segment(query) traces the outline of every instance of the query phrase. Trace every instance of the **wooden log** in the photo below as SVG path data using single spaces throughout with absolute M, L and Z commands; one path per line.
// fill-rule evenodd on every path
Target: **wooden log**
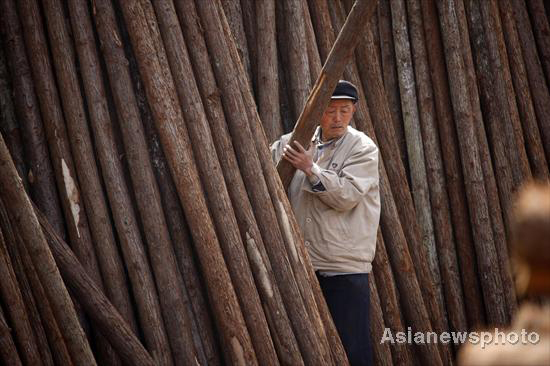
M 512 1 L 507 4 L 512 6 L 522 48 L 522 52 L 525 63 L 529 83 L 533 98 L 534 106 L 545 152 L 547 161 L 550 161 L 550 122 L 547 117 L 550 112 L 550 100 L 549 87 L 545 80 L 541 62 L 537 53 L 536 44 L 526 7 L 525 2 L 517 1 Z
M 251 65 L 250 51 L 245 33 L 243 19 L 243 11 L 241 7 L 241 0 L 222 0 L 221 2 L 231 30 L 231 34 L 238 46 L 238 50 L 240 58 L 244 65 L 248 80 L 251 86 L 252 86 L 253 75 Z
M 302 112 L 297 122 L 292 136 L 289 142 L 298 141 L 304 146 L 309 146 L 310 140 L 315 129 L 316 125 L 328 103 L 333 90 L 349 59 L 359 39 L 358 34 L 365 26 L 365 20 L 371 17 L 376 8 L 376 1 L 370 2 L 362 1 L 355 4 L 331 51 L 315 84 Z M 278 163 L 277 168 L 285 189 L 294 175 L 295 170 L 289 162 L 283 159 Z
M 381 230 L 378 229 L 376 254 L 373 261 L 373 266 L 372 275 L 368 281 L 375 282 L 381 305 L 384 310 L 383 314 L 385 326 L 391 330 L 393 334 L 406 331 L 402 314 L 398 298 L 398 292 L 396 286 L 395 279 L 388 256 L 383 236 Z M 404 365 L 413 365 L 412 344 L 392 343 L 390 346 L 392 357 L 391 357 L 395 364 Z
M 330 11 L 328 6 L 329 2 L 324 0 L 318 1 L 308 0 L 311 19 L 312 24 L 315 30 L 315 34 L 321 61 L 324 63 L 327 59 L 331 49 L 335 41 L 337 32 L 334 29 L 330 17 Z
M 413 71 L 412 57 L 410 47 L 405 2 L 401 0 L 391 1 L 392 24 L 400 93 L 411 180 L 411 186 L 416 215 L 421 234 L 421 242 L 430 276 L 434 287 L 434 301 L 425 295 L 426 303 L 431 316 L 432 324 L 436 332 L 441 333 L 448 329 L 448 320 L 443 293 L 441 275 L 439 269 L 439 261 L 436 246 L 426 169 L 416 90 L 415 73 L 417 77 L 421 77 L 420 71 L 421 65 L 417 65 L 419 57 L 415 57 L 415 70 Z M 443 363 L 447 365 L 452 363 L 450 345 L 441 343 L 439 346 Z M 418 36 L 422 37 L 420 31 L 410 34 L 414 42 L 418 42 Z M 425 95 L 421 95 L 423 103 Z M 426 86 L 420 85 L 419 90 Z M 413 5 L 409 2 L 409 8 Z M 421 47 L 416 43 L 415 47 Z
M 477 136 L 482 169 L 484 176 L 491 225 L 493 229 L 493 235 L 497 256 L 501 261 L 507 250 L 506 243 L 506 232 L 504 227 L 503 214 L 498 194 L 498 190 L 488 143 L 481 110 L 479 96 L 477 87 L 473 87 L 476 83 L 476 78 L 470 43 L 466 12 L 464 8 L 464 1 L 457 1 L 456 6 L 463 47 L 461 48 L 468 78 L 471 102 L 474 120 L 474 126 Z M 505 303 L 508 309 L 507 318 L 514 312 L 515 301 L 514 296 L 511 295 L 506 297 Z M 510 279 L 510 269 L 508 265 L 498 267 L 504 282 L 509 283 Z M 506 286 L 503 290 L 510 294 L 514 292 L 514 287 L 512 286 Z M 503 258 L 507 261 L 507 255 Z
M 190 142 L 187 130 L 181 122 L 183 118 L 171 74 L 163 71 L 156 52 L 149 26 L 140 5 L 135 2 L 125 2 L 122 6 L 122 10 L 148 98 L 164 151 L 170 167 L 186 217 L 190 227 L 209 293 L 223 348 L 225 358 L 228 363 L 245 364 L 257 364 L 253 348 L 241 311 L 221 250 L 207 206 L 192 154 Z
M 390 0 L 380 0 L 377 13 L 379 21 L 380 47 L 381 53 L 380 63 L 382 69 L 383 83 L 390 110 L 390 115 L 401 158 L 406 171 L 409 169 L 406 148 L 404 128 L 398 84 L 395 51 L 392 27 L 390 4 Z M 359 63 L 360 67 L 362 63 Z
M 286 54 L 285 63 L 292 71 L 286 74 L 293 115 L 293 119 L 296 120 L 303 109 L 311 89 L 312 81 L 310 77 L 309 64 L 307 52 L 307 43 L 306 43 L 303 7 L 301 0 L 284 0 L 282 3 L 284 22 L 285 27 L 283 31 L 286 37 L 286 44 L 279 44 L 279 49 Z
M 290 204 L 274 168 L 269 151 L 266 137 L 262 130 L 258 115 L 252 99 L 252 93 L 246 87 L 245 81 L 241 78 L 240 82 L 243 100 L 253 138 L 256 144 L 256 149 L 268 189 L 275 213 L 276 219 L 280 228 L 286 252 L 296 279 L 299 290 L 308 312 L 311 328 L 317 333 L 316 337 L 320 347 L 325 351 L 328 347 L 324 336 L 333 347 L 323 355 L 324 363 L 330 363 L 331 359 L 334 364 L 348 364 L 347 358 L 323 296 L 311 264 L 296 221 L 291 212 Z M 231 55 L 235 66 L 241 76 L 242 68 L 238 60 L 235 48 L 229 43 Z
M 73 33 L 80 66 L 84 89 L 88 105 L 93 107 L 88 109 L 91 127 L 95 138 L 95 144 L 107 192 L 111 202 L 116 202 L 116 197 L 120 191 L 124 191 L 125 184 L 121 165 L 119 160 L 115 158 L 118 154 L 115 144 L 100 67 L 99 60 L 95 46 L 91 17 L 88 11 L 87 6 L 84 1 L 72 1 L 69 5 L 69 10 Z M 97 237 L 95 246 L 105 286 L 105 293 L 135 333 L 138 334 L 138 330 L 130 299 L 130 292 L 126 282 L 125 270 L 118 250 L 113 231 L 110 227 L 110 222 L 107 222 L 101 234 L 95 233 Z M 97 215 L 107 214 L 107 207 L 99 204 Z M 100 202 L 106 202 L 102 198 Z
M 6 322 L 4 314 L 1 305 L 0 307 L 0 357 L 6 365 L 20 366 L 22 363 L 12 338 L 10 328 Z
M 456 252 L 448 198 L 439 138 L 436 123 L 436 113 L 425 40 L 421 4 L 418 0 L 407 0 L 407 10 L 411 39 L 416 84 L 418 92 L 418 104 L 422 141 L 426 170 L 426 178 L 429 189 L 435 239 L 437 251 L 438 267 L 441 271 L 441 285 L 443 289 L 449 326 L 453 331 L 467 331 L 467 327 L 464 302 Z
M 550 85 L 550 40 L 549 36 L 550 32 L 550 27 L 547 13 L 545 11 L 545 4 L 540 0 L 527 0 L 527 4 L 529 11 L 531 20 L 533 24 L 534 33 L 541 59 L 541 63 L 546 77 L 547 84 Z
M 256 281 L 266 312 L 267 317 L 280 362 L 286 364 L 299 364 L 303 363 L 293 331 L 281 296 L 263 240 L 260 234 L 241 174 L 235 174 L 239 169 L 228 127 L 225 119 L 212 68 L 208 56 L 208 50 L 196 23 L 190 23 L 186 17 L 181 17 L 182 26 L 188 45 L 192 40 L 193 47 L 189 49 L 190 58 L 196 75 L 203 75 L 196 80 L 202 97 L 211 130 L 218 132 L 212 135 L 230 196 L 234 204 L 234 208 L 242 237 L 246 239 L 246 247 Z M 195 14 L 195 9 L 188 4 L 178 3 L 178 10 L 180 14 Z
M 220 238 L 220 242 L 228 267 L 258 359 L 261 364 L 277 364 L 277 356 L 269 330 L 267 321 L 254 280 L 245 248 L 246 237 L 241 237 L 235 213 L 216 152 L 210 129 L 195 80 L 192 76 L 193 72 L 177 16 L 174 7 L 169 3 L 155 2 L 160 28 L 164 37 L 164 42 L 179 98 L 190 137 L 195 142 L 193 151 L 205 191 L 208 204 Z M 235 202 L 238 206 L 241 202 Z
M 467 86 L 467 81 L 463 58 L 461 54 L 460 35 L 456 11 L 453 1 L 437 2 L 442 33 L 445 55 L 448 70 L 454 70 L 449 75 L 450 88 L 455 122 L 461 128 L 457 129 L 466 187 L 466 191 L 475 241 L 479 271 L 484 274 L 481 281 L 488 319 L 491 324 L 504 324 L 507 320 L 506 313 L 501 301 L 502 295 L 502 283 L 499 273 L 495 273 L 494 269 L 498 262 L 496 253 L 487 200 L 487 193 L 484 185 L 483 172 L 481 165 L 476 134 L 471 111 L 472 107 Z
M 254 149 L 250 149 L 250 141 L 255 141 L 244 118 L 246 111 L 240 94 L 231 91 L 239 90 L 247 83 L 241 84 L 233 76 L 239 73 L 232 62 L 220 56 L 226 55 L 231 45 L 223 35 L 224 29 L 219 15 L 215 10 L 197 4 L 202 19 L 205 35 L 206 44 L 211 54 L 212 59 L 223 60 L 223 63 L 211 63 L 220 88 L 229 130 L 235 142 L 234 147 L 244 177 L 254 177 L 254 179 L 244 179 L 248 191 L 251 196 L 251 202 L 265 243 L 270 243 L 266 247 L 275 274 L 279 281 L 280 288 L 291 322 L 294 326 L 295 333 L 305 363 L 322 364 L 326 362 L 322 357 L 326 354 L 321 352 L 321 345 L 316 342 L 315 329 L 309 319 L 309 309 L 305 307 L 293 274 L 284 246 L 273 207 L 265 203 L 270 201 L 268 189 L 260 173 L 262 169 Z
M 4 51 L 4 43 L 0 38 L 0 131 L 6 141 L 8 148 L 16 166 L 18 173 L 22 179 L 25 189 L 28 190 L 27 168 L 25 162 L 24 154 L 21 139 L 20 127 L 15 115 L 14 107 L 12 97 L 12 89 L 9 78 L 5 52 Z
M 53 258 L 37 220 L 32 211 L 31 204 L 22 186 L 3 139 L 0 139 L 0 188 L 0 196 L 6 206 L 10 208 L 10 214 L 13 218 L 18 231 L 22 237 L 25 245 L 29 251 L 36 269 L 44 286 L 53 311 L 64 336 L 72 359 L 77 365 L 95 365 L 96 363 L 85 335 L 80 325 L 72 303 Z
M 369 275 L 370 303 L 370 321 L 371 329 L 370 328 L 371 335 L 370 340 L 372 347 L 372 357 L 376 365 L 385 365 L 389 366 L 394 364 L 392 360 L 392 354 L 390 350 L 390 344 L 379 341 L 383 338 L 386 327 L 384 323 L 383 313 L 375 281 L 373 277 Z
M 2 202 L 0 202 L 0 231 L 3 232 L 6 250 L 12 267 L 15 280 L 21 292 L 22 298 L 26 309 L 26 313 L 35 336 L 37 348 L 41 358 L 41 362 L 45 365 L 53 365 L 54 362 L 46 334 L 45 328 L 36 304 L 31 288 L 18 248 L 22 239 L 16 238 L 10 226 L 9 219 Z
M 120 356 L 125 363 L 136 365 L 152 365 L 156 364 L 151 356 L 144 347 L 116 309 L 108 300 L 99 287 L 88 274 L 65 242 L 57 235 L 42 213 L 35 209 L 33 214 L 37 218 L 50 246 L 51 251 L 69 287 L 81 300 L 81 302 L 87 313 Z
M 22 241 L 21 236 L 13 232 L 7 212 L 3 204 L 0 208 L 1 221 L 2 229 L 11 242 L 17 243 L 7 248 L 14 253 L 10 256 L 20 259 L 23 273 L 26 277 L 32 290 L 33 300 L 35 299 L 36 306 L 47 336 L 52 356 L 56 364 L 61 365 L 73 365 L 67 346 L 56 320 L 44 289 L 32 262 L 31 257 Z M 31 304 L 28 300 L 27 304 Z
M 274 0 L 260 1 L 256 3 L 256 17 L 257 40 L 258 60 L 257 65 L 259 86 L 256 90 L 260 117 L 269 141 L 273 141 L 283 134 L 283 129 L 281 118 L 279 103 L 279 85 L 278 62 L 278 55 L 276 33 L 275 4 Z
M 178 196 L 176 188 L 170 174 L 166 159 L 162 151 L 159 138 L 150 113 L 146 105 L 146 98 L 144 92 L 138 86 L 135 97 L 138 99 L 147 140 L 156 178 L 159 185 L 164 210 L 181 276 L 183 281 L 184 291 L 184 296 L 187 294 L 191 303 L 190 314 L 193 321 L 193 325 L 197 330 L 194 335 L 195 346 L 200 357 L 204 357 L 206 364 L 219 365 L 221 361 L 217 342 L 206 296 L 206 291 L 201 281 L 196 255 L 192 247 L 192 239 Z M 138 71 L 135 65 L 129 69 Z M 130 60 L 130 65 L 134 65 L 134 60 Z
M 513 189 L 517 189 L 525 179 L 529 179 L 531 175 L 524 144 L 523 134 L 519 119 L 515 93 L 512 85 L 508 59 L 506 53 L 498 9 L 496 2 L 492 1 L 477 2 L 481 14 L 480 24 L 485 31 L 486 48 L 492 70 L 492 76 L 495 88 L 492 92 L 496 94 L 497 110 L 500 114 L 500 123 L 499 127 L 505 135 L 505 139 L 500 141 L 507 141 L 508 165 L 505 169 L 511 169 L 513 180 Z M 506 200 L 501 200 L 504 212 L 512 212 L 508 206 L 513 198 L 507 196 Z M 508 228 L 510 224 L 505 213 L 504 217 Z M 503 167 L 498 167 L 496 174 Z M 510 191 L 504 193 L 509 195 Z
M 437 119 L 442 155 L 444 162 L 445 174 L 451 212 L 453 228 L 456 239 L 456 247 L 463 287 L 465 303 L 469 329 L 479 326 L 484 324 L 484 312 L 480 285 L 476 273 L 476 257 L 471 230 L 461 167 L 456 130 L 454 126 L 445 62 L 435 0 L 421 2 L 426 38 L 426 45 L 430 67 L 432 84 L 434 92 Z
M 19 119 L 24 122 L 21 126 L 21 135 L 25 152 L 25 156 L 29 170 L 28 174 L 30 191 L 34 201 L 43 211 L 62 238 L 66 238 L 65 225 L 55 184 L 55 179 L 42 124 L 39 106 L 23 41 L 21 25 L 17 15 L 14 1 L 0 1 L 2 17 L 1 25 L 7 52 L 8 65 L 12 79 L 14 94 L 14 101 L 16 113 Z
M 519 166 L 514 167 L 517 177 L 516 182 L 518 186 L 522 185 L 525 181 L 532 178 L 532 174 L 530 169 L 526 151 L 524 135 L 518 112 L 517 99 L 512 80 L 511 72 L 503 32 L 497 1 L 491 1 L 482 5 L 482 13 L 487 9 L 491 19 L 494 20 L 495 30 L 500 57 L 502 61 L 504 80 L 507 92 L 506 94 L 511 112 L 512 127 L 513 133 L 517 147 L 518 162 L 514 162 Z
M 317 46 L 316 37 L 312 22 L 311 16 L 307 2 L 307 0 L 301 0 L 304 15 L 304 19 L 306 35 L 306 42 L 308 58 L 308 62 L 311 80 L 316 80 L 317 76 L 320 74 L 322 67 L 319 51 Z
M 258 42 L 258 38 L 261 34 L 257 32 L 257 25 L 258 17 L 256 11 L 256 9 L 258 2 L 254 0 L 240 0 L 242 13 L 244 33 L 245 33 L 246 39 L 248 46 L 250 66 L 252 76 L 251 83 L 253 90 L 257 90 L 259 77 L 258 75 L 259 51 L 261 51 L 257 48 Z
M 63 11 L 63 4 L 57 0 L 45 1 L 43 7 L 55 71 L 65 119 L 65 124 L 75 164 L 75 168 L 81 189 L 80 193 L 89 224 L 92 240 L 86 240 L 74 246 L 75 253 L 83 265 L 102 290 L 104 286 L 97 257 L 102 257 L 103 264 L 111 259 L 107 256 L 116 253 L 113 249 L 102 251 L 107 247 L 114 248 L 114 233 L 109 221 L 104 218 L 110 217 L 94 156 L 92 143 L 85 111 L 83 96 L 80 88 L 76 66 L 75 51 L 69 37 L 69 31 Z M 98 347 L 98 354 L 100 362 L 117 364 L 116 356 L 110 347 L 98 333 L 94 331 Z M 76 37 L 83 43 L 77 42 L 76 47 L 80 46 L 79 53 L 89 53 L 89 51 L 82 51 L 93 38 L 86 39 L 81 28 L 76 30 Z M 85 71 L 85 83 L 88 91 L 96 85 L 90 85 L 90 75 Z M 89 67 L 87 55 L 78 61 L 84 64 L 84 68 Z M 92 241 L 96 243 L 111 242 L 106 246 L 93 246 Z M 75 24 L 80 25 L 80 18 Z
M 17 2 L 27 53 L 36 90 L 52 163 L 55 174 L 58 193 L 60 198 L 69 240 L 74 248 L 89 248 L 91 239 L 87 216 L 81 201 L 80 190 L 69 142 L 59 95 L 52 67 L 43 24 L 38 4 L 33 0 Z M 75 305 L 81 323 L 86 333 L 90 332 L 89 326 L 79 306 Z
M 123 46 L 117 39 L 129 39 L 120 34 L 115 22 L 113 8 L 106 2 L 97 2 L 96 6 L 99 11 L 94 15 L 100 39 L 103 45 L 102 50 L 107 63 L 107 69 L 114 100 L 119 117 L 118 122 L 121 127 L 129 162 L 133 168 L 132 173 L 136 182 L 136 190 L 150 190 L 157 183 L 151 182 L 147 172 L 143 170 L 152 168 L 147 152 L 147 148 L 142 142 L 144 132 L 139 130 L 142 122 L 147 131 L 148 136 L 154 134 L 149 130 L 154 130 L 152 118 L 149 111 L 143 111 L 141 121 L 138 105 L 145 107 L 147 103 L 140 83 L 136 83 L 136 91 L 134 95 L 132 84 L 131 75 L 137 75 L 138 71 L 133 58 L 127 59 L 124 52 Z M 180 230 L 185 222 L 173 184 L 160 149 L 158 141 L 155 136 L 151 144 L 153 166 L 159 182 L 160 192 L 164 199 L 165 216 L 171 231 L 174 247 L 195 311 L 200 335 L 195 336 L 195 342 L 197 350 L 205 349 L 206 355 L 202 356 L 201 363 L 205 358 L 210 363 L 215 364 L 214 360 L 219 360 L 213 349 L 214 344 L 210 321 L 193 258 L 186 235 L 182 236 Z M 121 213 L 120 218 L 124 218 L 124 214 L 132 205 L 128 192 L 122 192 L 120 205 L 117 211 Z M 130 239 L 137 238 L 137 242 L 142 246 L 136 224 L 132 226 Z M 138 253 L 144 259 L 142 263 L 148 263 L 142 248 Z M 150 282 L 153 289 L 154 285 L 149 273 Z M 115 38 L 111 37 L 112 33 L 118 36 Z M 190 316 L 193 311 L 188 310 Z
M 150 260 L 156 282 L 162 316 L 172 353 L 172 358 L 175 364 L 188 364 L 198 362 L 191 331 L 191 323 L 184 303 L 182 282 L 161 204 L 159 191 L 154 176 L 148 154 L 142 124 L 134 119 L 131 124 L 121 115 L 120 122 L 136 199 L 150 256 Z M 102 118 L 101 124 L 98 123 L 97 134 L 100 140 L 108 142 L 107 156 L 117 153 L 113 138 L 107 134 L 109 125 L 107 118 Z M 153 21 L 155 17 L 153 10 L 149 8 L 148 17 Z M 117 173 L 122 176 L 120 167 Z M 110 77 L 116 80 L 116 75 Z
M 518 103 L 519 116 L 523 126 L 523 133 L 525 138 L 528 157 L 531 164 L 531 169 L 535 178 L 543 180 L 548 179 L 550 175 L 542 143 L 540 132 L 538 127 L 525 65 L 523 59 L 517 27 L 514 19 L 512 5 L 507 1 L 500 1 L 498 4 L 502 23 L 504 30 L 504 36 L 509 59 L 513 83 Z
M 510 146 L 514 145 L 513 137 L 506 133 L 502 122 L 508 120 L 505 124 L 511 124 L 509 118 L 504 117 L 503 114 L 509 115 L 506 97 L 502 94 L 503 90 L 498 88 L 503 87 L 504 80 L 495 72 L 494 57 L 490 55 L 491 49 L 490 41 L 485 43 L 488 39 L 483 36 L 487 34 L 483 30 L 481 8 L 485 6 L 477 2 L 473 2 L 468 5 L 471 19 L 471 31 L 474 48 L 476 55 L 477 79 L 480 86 L 481 99 L 487 116 L 484 121 L 488 124 L 489 135 L 492 140 L 493 158 L 495 163 L 496 179 L 498 184 L 501 206 L 504 210 L 503 216 L 508 228 L 510 224 L 510 216 L 512 201 L 512 193 L 514 189 L 514 178 L 514 174 L 511 160 L 515 158 L 507 155 L 507 148 L 499 141 L 510 141 Z M 509 314 L 513 314 L 516 310 L 514 305 L 516 301 L 513 281 L 510 272 L 510 264 L 508 258 L 507 246 L 503 244 L 502 248 L 497 247 L 497 251 L 504 250 L 503 254 L 499 254 L 500 265 L 508 307 Z M 521 173 L 516 170 L 516 174 Z
M 0 282 L 0 296 L 8 314 L 11 320 L 14 332 L 14 337 L 19 347 L 21 359 L 25 364 L 34 365 L 43 365 L 48 362 L 43 362 L 39 351 L 36 336 L 27 313 L 27 310 L 8 254 L 4 237 L 0 229 L 0 278 L 3 278 Z

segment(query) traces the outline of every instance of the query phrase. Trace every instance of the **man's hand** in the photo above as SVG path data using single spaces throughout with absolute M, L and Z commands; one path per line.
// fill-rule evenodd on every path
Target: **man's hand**
M 311 146 L 309 150 L 305 150 L 303 146 L 297 141 L 294 141 L 296 148 L 292 148 L 289 144 L 284 147 L 282 157 L 288 161 L 297 169 L 301 170 L 308 176 L 312 175 L 311 169 L 313 165 L 312 150 Z

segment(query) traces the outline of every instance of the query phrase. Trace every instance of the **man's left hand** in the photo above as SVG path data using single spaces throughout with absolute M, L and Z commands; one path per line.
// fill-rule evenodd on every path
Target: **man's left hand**
M 312 175 L 311 169 L 313 165 L 313 160 L 312 156 L 313 150 L 311 147 L 307 151 L 298 141 L 294 141 L 295 148 L 291 147 L 288 143 L 283 150 L 283 154 L 282 157 L 288 161 L 297 169 L 301 170 L 308 176 Z

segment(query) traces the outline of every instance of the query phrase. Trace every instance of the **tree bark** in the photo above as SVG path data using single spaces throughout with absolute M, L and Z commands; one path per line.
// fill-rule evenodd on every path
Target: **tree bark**
M 22 364 L 20 359 L 16 348 L 10 333 L 10 329 L 6 322 L 2 308 L 0 306 L 0 357 L 6 365 L 21 366 Z
M 188 133 L 185 125 L 181 123 L 183 117 L 171 74 L 163 72 L 146 18 L 140 5 L 135 2 L 124 2 L 121 6 L 138 64 L 152 112 L 161 140 L 162 146 L 169 164 L 192 234 L 212 303 L 227 362 L 238 364 L 257 364 L 257 360 L 241 311 L 221 250 L 207 206 L 193 157 Z
M 57 231 L 64 239 L 66 236 L 65 227 L 58 195 L 55 184 L 55 178 L 49 154 L 37 97 L 34 87 L 29 62 L 27 58 L 20 21 L 19 21 L 14 1 L 5 0 L 0 2 L 2 17 L 2 31 L 4 36 L 7 53 L 8 64 L 12 78 L 14 97 L 15 110 L 20 121 L 24 121 L 21 125 L 21 132 L 26 161 L 29 168 L 28 172 L 30 191 L 34 201 L 41 208 Z
M 376 365 L 384 365 L 389 366 L 394 364 L 392 360 L 392 354 L 390 350 L 390 344 L 380 341 L 383 337 L 386 327 L 384 323 L 383 314 L 379 297 L 375 281 L 373 280 L 372 276 L 369 276 L 370 302 L 370 306 L 369 313 L 370 317 L 371 333 L 370 341 L 372 345 L 372 350 L 373 359 Z
M 477 85 L 475 71 L 470 44 L 470 38 L 468 29 L 466 12 L 463 1 L 457 1 L 456 6 L 462 42 L 462 52 L 470 93 L 471 106 L 473 113 L 474 127 L 476 131 L 482 170 L 484 175 L 485 187 L 490 218 L 495 246 L 499 260 L 507 252 L 506 241 L 506 234 L 503 221 L 503 214 L 498 196 L 499 192 L 497 186 L 491 157 L 482 115 Z M 502 266 L 498 268 L 501 275 L 501 281 L 509 282 L 510 276 L 508 266 Z M 506 315 L 508 319 L 513 312 L 514 301 L 504 301 L 508 311 Z M 514 291 L 514 287 L 510 286 L 503 289 L 509 293 Z M 508 300 L 513 297 L 507 296 Z
M 433 226 L 435 233 L 434 244 L 437 249 L 438 268 L 441 272 L 441 284 L 445 299 L 446 308 L 449 324 L 449 328 L 455 331 L 467 331 L 467 327 L 464 302 L 456 252 L 448 198 L 439 138 L 437 134 L 436 115 L 432 85 L 429 68 L 424 31 L 420 0 L 408 0 L 407 4 L 416 82 L 418 93 L 419 118 L 426 171 L 426 183 L 429 188 Z
M 548 84 L 546 83 L 540 59 L 537 52 L 535 40 L 525 3 L 520 1 L 512 1 L 507 3 L 513 8 L 515 18 L 518 28 L 519 38 L 521 42 L 523 56 L 527 70 L 527 74 L 533 98 L 534 106 L 545 152 L 547 161 L 550 161 L 550 122 L 548 118 L 550 114 L 550 97 Z
M 205 191 L 208 204 L 220 238 L 220 242 L 228 267 L 258 359 L 261 364 L 278 364 L 277 357 L 268 326 L 267 321 L 254 280 L 245 248 L 246 237 L 241 238 L 234 210 L 224 178 L 204 109 L 200 97 L 195 79 L 191 76 L 193 72 L 177 16 L 173 7 L 170 3 L 155 2 L 160 26 L 164 37 L 168 59 L 175 80 L 175 84 L 190 137 L 194 142 L 194 154 Z
M 279 85 L 278 62 L 278 54 L 276 34 L 276 25 L 275 0 L 256 1 L 256 19 L 257 39 L 258 59 L 257 65 L 258 71 L 258 84 L 262 86 L 257 88 L 257 98 L 260 117 L 269 141 L 274 141 L 283 134 L 283 130 L 279 104 Z
M 383 83 L 390 112 L 390 120 L 393 125 L 394 132 L 402 163 L 407 173 L 409 169 L 406 147 L 404 128 L 399 91 L 394 42 L 392 31 L 392 23 L 390 5 L 390 0 L 380 0 L 378 8 L 380 42 L 381 56 L 380 60 L 383 79 Z M 358 62 L 360 68 L 364 63 Z
M 368 281 L 375 282 L 381 305 L 385 311 L 383 313 L 385 326 L 391 330 L 393 335 L 397 332 L 405 332 L 406 328 L 404 324 L 403 317 L 400 307 L 396 285 L 383 236 L 381 230 L 378 229 L 376 254 L 373 263 L 372 275 Z M 395 364 L 404 365 L 413 365 L 412 344 L 403 344 L 393 342 L 390 346 L 392 356 L 391 358 Z M 378 343 L 381 338 L 377 338 Z
M 69 2 L 69 8 L 72 27 L 83 83 L 88 105 L 93 107 L 88 108 L 91 126 L 95 139 L 95 144 L 108 196 L 112 202 L 117 202 L 117 195 L 124 191 L 126 186 L 113 135 L 111 117 L 109 113 L 98 54 L 96 50 L 91 18 L 85 2 L 78 0 Z M 127 285 L 124 267 L 117 246 L 113 230 L 110 226 L 110 221 L 107 221 L 100 237 L 96 239 L 96 248 L 105 286 L 105 291 L 107 296 L 136 334 L 139 334 L 131 303 L 129 289 Z M 100 215 L 108 215 L 107 207 L 103 206 L 104 211 L 96 213 Z M 105 202 L 103 197 L 100 202 Z M 93 154 L 90 148 L 89 154 Z M 111 203 L 112 207 L 117 203 Z M 98 210 L 101 211 L 101 203 Z M 97 182 L 99 186 L 99 176 Z
M 196 26 L 181 16 L 184 33 L 188 44 L 193 44 L 189 51 L 194 70 L 196 75 L 202 75 L 197 81 L 211 130 L 217 132 L 212 135 L 217 151 L 227 187 L 234 206 L 235 213 L 253 271 L 262 301 L 266 310 L 266 316 L 272 333 L 279 359 L 284 364 L 299 364 L 303 362 L 299 353 L 297 342 L 292 330 L 279 290 L 279 286 L 276 282 L 266 250 L 245 188 L 244 177 L 251 179 L 244 168 L 243 177 L 239 172 L 239 168 L 234 152 L 234 148 L 223 112 L 221 101 L 219 97 L 205 42 Z M 179 3 L 179 14 L 191 14 L 196 10 L 185 4 Z
M 491 324 L 505 324 L 507 320 L 506 312 L 500 301 L 502 297 L 502 282 L 499 274 L 493 270 L 498 263 L 489 213 L 487 197 L 480 160 L 477 140 L 472 113 L 472 105 L 467 87 L 467 78 L 461 53 L 460 34 L 455 6 L 452 0 L 437 3 L 439 12 L 446 60 L 448 70 L 454 70 L 449 75 L 451 97 L 453 104 L 453 110 L 459 138 L 459 142 L 471 219 L 476 245 L 479 272 L 484 273 L 481 280 L 488 319 Z
M 518 102 L 519 116 L 523 126 L 523 133 L 525 138 L 528 156 L 531 164 L 531 169 L 535 178 L 542 180 L 548 179 L 550 175 L 538 126 L 535 112 L 525 64 L 523 59 L 517 26 L 514 19 L 512 6 L 509 1 L 500 1 L 498 4 L 501 18 L 504 29 L 504 34 L 510 65 L 513 84 Z
M 88 274 L 65 242 L 58 236 L 46 220 L 43 214 L 36 210 L 33 214 L 35 214 L 46 237 L 55 260 L 69 287 L 81 300 L 81 302 L 87 313 L 101 332 L 125 362 L 134 365 L 152 365 L 156 364 L 151 356 L 137 338 L 113 305 L 108 300 L 99 287 Z
M 26 308 L 10 259 L 8 255 L 4 236 L 0 229 L 0 277 L 3 281 L 0 281 L 0 296 L 12 323 L 15 339 L 20 349 L 22 361 L 26 364 L 33 365 L 44 365 L 39 350 L 36 337 L 28 316 Z M 16 243 L 9 243 L 12 245 Z M 51 364 L 51 358 L 49 363 Z
M 300 142 L 304 146 L 309 146 L 310 140 L 317 124 L 330 99 L 330 97 L 359 39 L 358 35 L 365 26 L 365 20 L 371 17 L 376 8 L 376 2 L 361 1 L 354 6 L 328 57 L 307 101 L 300 115 L 289 143 L 296 141 Z M 289 186 L 290 181 L 294 175 L 295 170 L 289 162 L 283 159 L 277 166 L 278 171 L 285 188 Z
M 437 254 L 430 201 L 422 138 L 416 92 L 416 86 L 409 40 L 405 2 L 401 0 L 391 1 L 392 24 L 397 65 L 398 77 L 405 134 L 411 178 L 411 191 L 422 239 L 417 250 L 422 250 L 429 272 L 428 276 L 433 284 L 433 297 L 428 293 L 424 292 L 424 298 L 431 316 L 431 320 L 435 331 L 440 333 L 448 329 L 448 322 L 442 288 L 441 275 L 439 269 L 439 262 Z M 452 356 L 449 345 L 439 344 L 443 364 L 450 365 Z M 419 71 L 420 65 L 415 65 L 416 76 L 421 76 Z M 410 35 L 414 42 L 419 32 Z
M 480 284 L 476 274 L 476 256 L 473 242 L 465 193 L 456 133 L 454 124 L 444 57 L 435 0 L 421 2 L 422 7 L 427 49 L 435 100 L 435 104 L 442 155 L 444 162 L 446 182 L 449 198 L 453 227 L 456 238 L 456 249 L 460 267 L 469 329 L 485 324 Z
M 14 220 L 18 231 L 22 237 L 25 245 L 31 255 L 33 262 L 43 284 L 55 315 L 66 341 L 72 360 L 79 365 L 97 365 L 85 335 L 81 327 L 72 303 L 38 222 L 32 210 L 31 204 L 14 167 L 3 139 L 0 139 L 0 197 L 6 206 L 10 208 L 10 213 Z
M 542 67 L 543 67 L 546 77 L 547 84 L 550 85 L 550 27 L 544 4 L 542 0 L 529 0 L 526 2 L 529 9 L 531 18 L 533 25 L 534 32 L 538 47 L 538 51 L 540 54 Z

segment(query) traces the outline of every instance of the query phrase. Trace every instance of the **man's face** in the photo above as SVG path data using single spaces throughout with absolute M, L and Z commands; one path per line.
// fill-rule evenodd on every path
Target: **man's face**
M 322 136 L 325 141 L 343 136 L 344 135 L 356 109 L 355 105 L 352 100 L 346 99 L 341 99 L 339 100 L 332 100 L 322 116 L 320 125 L 322 130 Z

